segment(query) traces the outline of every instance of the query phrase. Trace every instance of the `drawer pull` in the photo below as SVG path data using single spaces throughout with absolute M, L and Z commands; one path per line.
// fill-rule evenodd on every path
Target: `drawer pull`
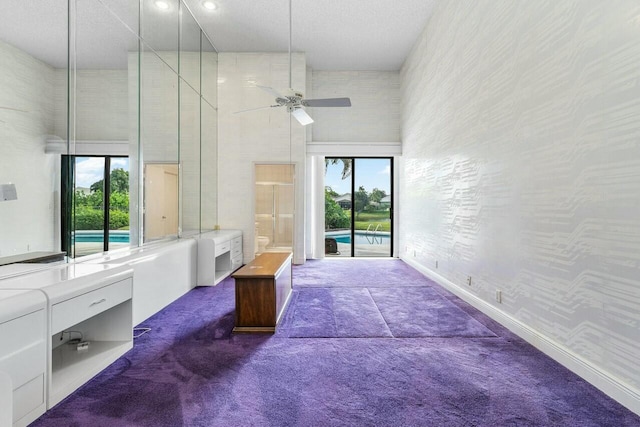
M 103 298 L 103 299 L 96 301 L 92 302 L 90 305 L 90 307 L 100 304 L 107 301 L 106 298 Z

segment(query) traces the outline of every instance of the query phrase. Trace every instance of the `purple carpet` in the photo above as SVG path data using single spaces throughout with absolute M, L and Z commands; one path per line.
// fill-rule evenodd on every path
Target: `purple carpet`
M 301 287 L 295 289 L 286 315 L 279 326 L 277 335 L 293 338 L 386 338 L 447 337 L 496 337 L 496 335 L 479 322 L 429 287 L 419 287 L 393 288 L 333 288 Z
M 357 262 L 327 260 L 293 268 L 297 296 L 305 295 L 297 314 L 292 314 L 293 303 L 285 316 L 300 331 L 317 332 L 316 320 L 330 326 L 329 318 L 335 319 L 330 334 L 355 334 L 362 338 L 290 338 L 280 331 L 275 335 L 232 335 L 234 303 L 233 280 L 227 280 L 216 287 L 195 289 L 143 323 L 153 330 L 137 339 L 132 350 L 33 424 L 37 426 L 475 426 L 640 426 L 640 418 L 512 334 L 399 261 Z M 467 336 L 451 329 L 445 337 L 393 338 L 397 333 L 428 334 L 439 327 L 426 325 L 429 319 L 439 323 L 444 332 L 456 317 Z M 349 301 L 363 308 L 361 313 L 345 307 Z M 469 318 L 493 333 L 488 338 Z M 330 308 L 328 301 L 337 297 L 343 302 Z M 397 284 L 405 271 L 408 284 Z M 371 321 L 371 326 L 357 320 L 360 316 Z M 303 314 L 304 303 L 314 314 Z M 381 337 L 365 337 L 375 331 Z

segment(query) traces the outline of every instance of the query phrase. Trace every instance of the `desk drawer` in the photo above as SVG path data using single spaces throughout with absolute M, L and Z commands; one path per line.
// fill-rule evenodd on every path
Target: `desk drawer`
M 129 278 L 109 285 L 54 305 L 53 304 L 51 316 L 52 334 L 56 334 L 69 327 L 83 321 L 132 298 L 132 279 Z
M 242 250 L 242 237 L 240 236 L 241 237 L 237 237 L 232 240 L 231 245 L 232 250 Z
M 216 257 L 227 252 L 229 252 L 230 248 L 230 242 L 228 241 L 216 245 L 215 250 L 215 255 Z
M 243 258 L 241 254 L 240 255 L 232 258 L 231 263 L 231 270 L 234 271 L 241 267 L 242 265 Z
M 231 258 L 234 259 L 238 257 L 242 256 L 242 247 L 237 247 L 239 248 L 232 248 L 231 253 Z

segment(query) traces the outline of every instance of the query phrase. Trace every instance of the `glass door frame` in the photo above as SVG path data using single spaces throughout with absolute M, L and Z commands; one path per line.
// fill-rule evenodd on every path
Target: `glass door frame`
M 355 252 L 355 225 L 356 217 L 355 213 L 356 173 L 356 160 L 365 160 L 369 159 L 382 160 L 389 160 L 390 174 L 389 180 L 390 188 L 390 195 L 389 220 L 390 224 L 389 239 L 389 252 L 388 257 L 393 257 L 394 251 L 393 239 L 394 233 L 394 156 L 325 156 L 325 161 L 331 159 L 347 159 L 351 160 L 351 173 L 350 177 L 351 195 L 350 237 L 350 258 L 356 257 Z

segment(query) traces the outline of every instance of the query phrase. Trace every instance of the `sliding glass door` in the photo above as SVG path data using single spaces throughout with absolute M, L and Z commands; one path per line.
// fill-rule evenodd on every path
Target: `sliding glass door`
M 104 156 L 63 156 L 62 212 L 71 212 L 70 218 L 63 215 L 62 234 L 63 250 L 73 258 L 115 249 L 129 245 L 129 161 L 128 157 Z
M 393 206 L 392 187 L 393 165 L 392 158 L 329 158 L 325 159 L 325 255 L 330 256 L 365 257 L 388 257 L 393 255 L 392 238 Z

